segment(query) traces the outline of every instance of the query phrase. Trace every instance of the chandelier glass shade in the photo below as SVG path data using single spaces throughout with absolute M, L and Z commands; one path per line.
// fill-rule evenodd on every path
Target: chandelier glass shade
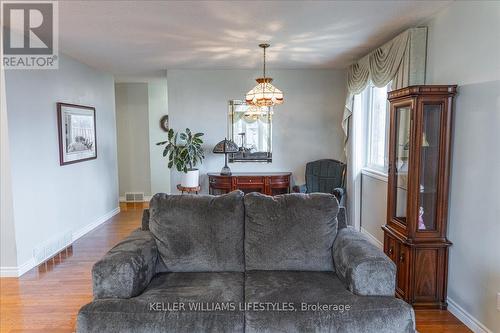
M 270 106 L 282 104 L 284 101 L 283 92 L 270 83 L 274 80 L 271 78 L 266 76 L 266 49 L 271 45 L 267 44 L 260 44 L 259 47 L 263 48 L 264 52 L 263 53 L 263 77 L 255 79 L 258 84 L 251 90 L 246 94 L 245 100 L 247 104 L 259 106 Z
M 248 104 L 259 106 L 270 106 L 282 104 L 284 100 L 283 97 L 283 92 L 271 84 L 273 78 L 259 78 L 255 80 L 258 82 L 258 85 L 248 92 L 245 99 Z

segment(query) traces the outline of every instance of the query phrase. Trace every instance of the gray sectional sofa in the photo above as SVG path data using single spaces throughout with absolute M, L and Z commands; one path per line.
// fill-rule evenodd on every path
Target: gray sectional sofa
M 293 194 L 270 197 L 255 193 L 244 195 L 240 190 L 223 196 L 186 196 L 158 194 L 151 199 L 149 213 L 141 228 L 113 248 L 92 268 L 94 301 L 82 307 L 77 318 L 77 332 L 346 332 L 415 332 L 414 311 L 408 304 L 394 297 L 395 279 L 395 267 L 391 260 L 359 233 L 339 222 L 337 218 L 338 204 L 334 196 L 326 194 Z

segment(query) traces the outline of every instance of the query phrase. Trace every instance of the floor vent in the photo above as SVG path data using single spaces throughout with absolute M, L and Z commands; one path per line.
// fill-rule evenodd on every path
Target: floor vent
M 125 195 L 125 202 L 144 202 L 144 197 L 145 197 L 143 192 L 126 192 Z

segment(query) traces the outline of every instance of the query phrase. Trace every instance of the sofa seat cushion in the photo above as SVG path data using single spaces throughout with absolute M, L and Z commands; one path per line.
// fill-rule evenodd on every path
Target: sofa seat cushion
M 321 193 L 305 194 L 296 193 L 271 197 L 257 193 L 251 193 L 246 195 L 244 199 L 246 219 L 245 224 L 245 246 L 246 270 L 289 270 L 312 271 L 333 271 L 332 247 L 337 231 L 337 223 L 338 203 L 334 195 Z
M 220 196 L 202 195 L 177 195 L 157 194 L 151 199 L 149 213 L 150 213 L 149 228 L 156 240 L 159 254 L 168 272 L 193 272 L 244 271 L 243 241 L 244 235 L 244 215 L 243 192 L 235 191 L 225 195 Z
M 249 311 L 245 313 L 246 332 L 285 332 L 289 333 L 298 332 L 336 332 L 349 333 L 372 332 L 414 332 L 414 312 L 410 305 L 393 297 L 374 296 L 370 297 L 357 296 L 349 292 L 338 278 L 334 272 L 304 272 L 282 271 L 250 271 L 246 273 L 245 290 L 246 303 L 257 302 L 261 303 L 266 302 L 282 304 L 292 303 L 295 311 L 289 311 L 292 306 L 281 306 L 280 311 Z M 302 307 L 303 302 L 310 307 Z M 318 305 L 325 307 L 319 311 Z
M 86 305 L 79 311 L 77 323 L 77 332 L 142 332 L 146 333 L 165 332 L 191 333 L 196 332 L 244 332 L 244 317 L 243 312 L 237 311 L 238 303 L 243 302 L 244 282 L 243 273 L 235 272 L 210 273 L 166 273 L 156 275 L 142 294 L 136 297 L 128 299 L 100 299 Z M 236 303 L 236 311 L 214 308 L 215 303 L 221 304 L 228 303 Z M 189 306 L 200 306 L 197 310 Z M 200 311 L 202 305 L 205 311 Z

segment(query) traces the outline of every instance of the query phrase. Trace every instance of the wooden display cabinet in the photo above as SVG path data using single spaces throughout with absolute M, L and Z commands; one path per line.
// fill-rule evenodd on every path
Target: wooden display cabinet
M 453 100 L 456 93 L 456 84 L 438 86 L 412 86 L 389 92 L 388 97 L 390 104 L 390 126 L 387 219 L 386 225 L 382 227 L 384 231 L 384 251 L 397 265 L 396 295 L 416 308 L 431 308 L 446 309 L 448 250 L 451 243 L 446 237 L 447 221 L 451 131 L 453 107 Z

